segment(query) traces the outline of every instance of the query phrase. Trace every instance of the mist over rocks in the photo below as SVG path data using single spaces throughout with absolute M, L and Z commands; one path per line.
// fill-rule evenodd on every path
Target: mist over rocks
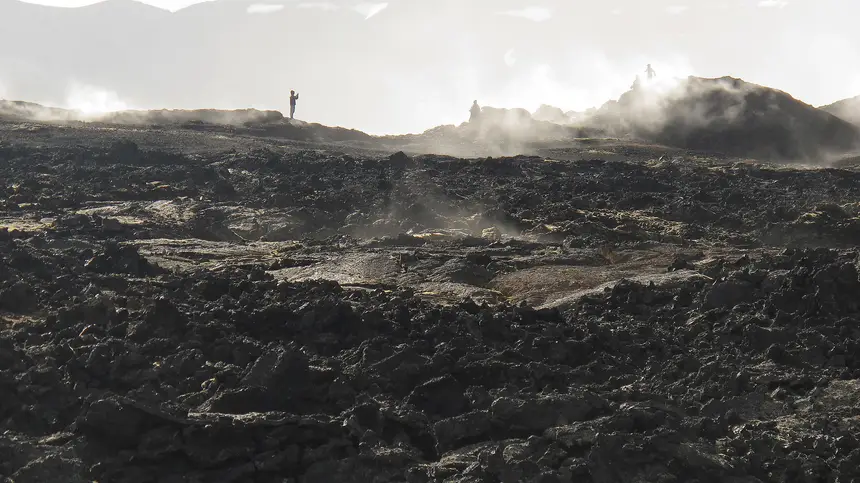
M 253 135 L 316 142 L 359 142 L 369 146 L 414 146 L 418 151 L 435 150 L 463 155 L 469 153 L 507 156 L 533 152 L 542 146 L 561 145 L 592 137 L 637 140 L 672 147 L 768 161 L 828 163 L 834 158 L 860 149 L 860 128 L 827 111 L 850 117 L 852 100 L 818 109 L 793 98 L 787 93 L 728 77 L 710 79 L 691 77 L 684 79 L 666 79 L 646 83 L 599 107 L 582 112 L 565 112 L 557 107 L 542 105 L 533 114 L 522 108 L 502 108 L 483 106 L 478 121 L 433 128 L 418 134 L 387 136 L 372 136 L 356 130 L 286 119 L 280 111 L 202 109 L 196 110 L 167 109 L 143 111 L 128 110 L 90 114 L 17 101 L 0 101 L 0 118 L 46 122 L 83 122 L 109 125 L 174 127 L 215 131 L 224 128 Z
M 824 106 L 819 107 L 819 109 L 826 111 L 842 119 L 855 125 L 860 126 L 860 96 L 846 99 Z
M 535 120 L 542 121 L 551 122 L 559 124 L 566 124 L 570 122 L 570 117 L 560 108 L 544 104 L 543 104 L 531 115 Z
M 85 114 L 65 109 L 45 106 L 35 103 L 23 101 L 13 101 L 0 99 L 0 119 L 30 121 L 80 121 Z
M 20 121 L 29 121 L 43 123 L 57 123 L 79 126 L 85 125 L 96 128 L 112 126 L 159 128 L 175 128 L 199 131 L 223 131 L 229 133 L 245 133 L 249 135 L 265 137 L 275 137 L 299 141 L 320 142 L 335 142 L 348 141 L 352 142 L 371 141 L 374 137 L 354 129 L 325 126 L 286 118 L 280 111 L 249 109 L 228 110 L 210 109 L 185 110 L 179 109 L 144 110 L 129 110 L 99 113 L 90 113 L 41 105 L 29 102 L 0 100 L 0 120 L 9 122 Z
M 483 106 L 481 112 L 480 119 L 474 123 L 470 122 L 460 126 L 467 136 L 472 136 L 492 142 L 507 143 L 531 143 L 561 141 L 565 141 L 584 136 L 584 129 L 557 122 L 547 120 L 534 117 L 528 110 L 521 108 L 508 109 Z
M 184 110 L 178 109 L 144 110 L 128 110 L 92 113 L 60 108 L 43 106 L 32 102 L 0 100 L 0 118 L 14 120 L 49 121 L 82 121 L 124 125 L 174 125 L 188 123 L 204 123 L 228 126 L 236 126 L 275 123 L 285 119 L 280 111 L 262 111 L 255 109 L 223 110 L 211 109 Z
M 163 110 L 131 111 L 122 111 L 105 113 L 94 117 L 100 122 L 120 124 L 146 124 L 165 125 L 197 122 L 224 125 L 249 125 L 274 123 L 286 120 L 281 112 L 272 110 L 264 111 L 253 109 L 227 110 L 206 109 L 190 110 Z
M 711 79 L 691 77 L 675 82 L 658 81 L 627 92 L 616 101 L 609 101 L 586 121 L 617 136 L 630 135 L 666 145 L 761 159 L 793 161 L 814 161 L 826 158 L 832 153 L 843 153 L 857 149 L 860 144 L 860 129 L 833 115 L 797 100 L 783 92 L 729 77 Z
M 526 149 L 535 143 L 565 140 L 569 142 L 588 137 L 607 137 L 641 141 L 679 148 L 768 161 L 803 162 L 826 164 L 834 158 L 860 149 L 860 128 L 822 109 L 818 109 L 795 99 L 787 93 L 729 77 L 708 79 L 691 76 L 685 79 L 667 79 L 646 83 L 625 93 L 617 100 L 610 100 L 600 107 L 582 112 L 565 112 L 559 108 L 543 104 L 533 114 L 521 109 L 502 109 L 484 106 L 480 122 L 463 124 L 456 129 L 426 131 L 426 135 L 475 137 L 513 143 L 520 149 Z M 850 102 L 839 112 L 847 112 Z

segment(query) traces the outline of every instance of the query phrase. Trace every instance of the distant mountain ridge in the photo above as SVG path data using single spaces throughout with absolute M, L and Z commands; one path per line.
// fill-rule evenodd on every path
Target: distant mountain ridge
M 690 77 L 674 84 L 654 85 L 632 90 L 594 110 L 590 110 L 574 119 L 557 108 L 543 106 L 533 114 L 524 109 L 482 108 L 480 122 L 451 126 L 440 126 L 406 138 L 456 142 L 478 140 L 504 146 L 508 149 L 524 149 L 531 143 L 556 143 L 573 142 L 580 137 L 607 136 L 638 139 L 674 147 L 722 153 L 735 156 L 788 161 L 823 160 L 830 154 L 849 152 L 860 149 L 860 128 L 826 111 L 801 102 L 784 92 L 729 77 L 711 79 Z M 241 127 L 254 130 L 253 134 L 303 140 L 364 141 L 394 137 L 374 137 L 360 131 L 289 121 L 280 111 L 250 109 L 232 110 L 203 109 L 187 110 L 119 111 L 95 116 L 23 102 L 0 101 L 0 118 L 22 120 L 88 121 L 124 125 L 158 125 L 188 127 L 203 124 Z
M 860 126 L 860 95 L 852 98 L 841 100 L 836 102 L 819 108 L 855 125 Z
M 94 114 L 60 108 L 43 106 L 33 102 L 0 100 L 0 118 L 15 120 L 38 121 L 58 121 L 62 122 L 77 121 L 124 125 L 168 125 L 198 122 L 228 126 L 233 125 L 237 126 L 253 124 L 262 124 L 283 121 L 284 117 L 280 111 L 250 109 L 228 110 L 206 109 L 187 110 L 175 109 L 147 110 L 126 110 Z
M 730 77 L 708 79 L 691 76 L 675 85 L 656 90 L 647 87 L 627 92 L 617 101 L 608 102 L 593 114 L 587 122 L 593 126 L 598 126 L 616 135 L 631 135 L 671 146 L 766 159 L 801 160 L 818 159 L 831 153 L 851 151 L 860 148 L 860 128 L 836 116 L 795 99 L 787 93 Z
M 127 110 L 100 114 L 88 114 L 60 108 L 42 106 L 38 104 L 29 102 L 0 100 L 0 121 L 15 122 L 38 122 L 80 125 L 84 124 L 101 125 L 189 129 L 219 132 L 225 131 L 257 136 L 327 143 L 372 141 L 374 137 L 358 130 L 326 126 L 315 123 L 289 120 L 279 111 L 263 111 L 255 109 L 221 110 L 214 109 L 182 110 L 177 109 L 142 111 Z

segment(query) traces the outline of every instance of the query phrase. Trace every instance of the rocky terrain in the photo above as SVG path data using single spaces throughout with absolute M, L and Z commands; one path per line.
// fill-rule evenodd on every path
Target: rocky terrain
M 477 153 L 468 159 L 422 154 L 417 140 L 330 139 L 320 127 L 296 125 L 315 135 L 297 139 L 244 127 L 63 125 L 9 119 L 0 125 L 0 475 L 7 482 L 624 482 L 860 482 L 860 284 L 856 241 L 860 235 L 860 173 L 847 161 L 839 169 L 769 165 L 657 145 L 595 138 L 533 146 L 532 156 L 490 157 L 474 139 L 446 149 Z

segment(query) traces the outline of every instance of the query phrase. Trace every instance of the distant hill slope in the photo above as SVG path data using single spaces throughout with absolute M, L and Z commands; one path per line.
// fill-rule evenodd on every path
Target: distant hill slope
M 11 120 L 40 121 L 71 121 L 80 119 L 81 114 L 66 109 L 49 107 L 34 103 L 22 101 L 12 101 L 0 99 L 0 119 Z
M 628 137 L 677 148 L 699 150 L 764 160 L 823 162 L 833 155 L 860 149 L 860 128 L 826 111 L 801 102 L 784 92 L 729 77 L 714 79 L 690 77 L 674 83 L 656 84 L 625 92 L 617 101 L 608 102 L 598 109 L 584 113 L 574 122 L 565 122 L 569 117 L 558 109 L 544 106 L 534 115 L 523 109 L 501 109 L 483 106 L 480 122 L 434 128 L 419 134 L 400 136 L 372 136 L 360 131 L 288 120 L 279 111 L 202 109 L 185 110 L 119 111 L 96 116 L 19 101 L 0 101 L 0 118 L 21 120 L 66 122 L 80 120 L 114 125 L 169 126 L 216 131 L 220 130 L 303 141 L 343 142 L 418 143 L 426 147 L 457 146 L 476 142 L 485 146 L 493 146 L 502 154 L 521 154 L 538 145 L 575 143 L 578 138 L 599 136 Z
M 329 142 L 352 142 L 373 140 L 373 136 L 357 130 L 289 120 L 280 111 L 263 111 L 255 109 L 227 110 L 208 109 L 190 110 L 133 110 L 112 112 L 101 114 L 86 114 L 71 110 L 44 106 L 34 103 L 19 101 L 0 100 L 0 120 L 13 121 L 54 122 L 66 123 L 83 121 L 94 124 L 137 126 L 175 127 L 208 130 L 230 130 L 259 136 L 274 137 L 302 141 Z
M 842 119 L 855 125 L 860 126 L 860 96 L 846 99 L 824 106 L 819 107 L 819 109 L 826 111 Z
M 67 109 L 45 106 L 31 102 L 0 100 L 0 118 L 36 121 L 85 121 L 127 125 L 155 124 L 162 125 L 170 125 L 196 122 L 213 124 L 238 126 L 281 121 L 285 119 L 280 111 L 263 111 L 255 109 L 227 110 L 208 109 L 188 110 L 131 110 L 111 112 L 100 114 L 89 114 Z
M 616 135 L 631 135 L 670 146 L 719 152 L 762 159 L 799 160 L 814 160 L 831 153 L 849 151 L 860 147 L 860 128 L 824 111 L 797 100 L 784 92 L 729 77 L 713 79 L 690 77 L 672 85 L 653 85 L 623 94 L 618 101 L 611 101 L 599 109 L 587 122 L 606 129 Z

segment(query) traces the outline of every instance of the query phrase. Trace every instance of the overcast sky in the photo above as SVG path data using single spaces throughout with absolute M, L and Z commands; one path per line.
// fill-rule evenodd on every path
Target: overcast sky
M 194 4 L 212 0 L 139 0 L 144 3 L 171 11 L 176 11 Z M 21 0 L 27 3 L 31 3 L 51 6 L 71 8 L 85 6 L 97 3 L 105 0 Z
M 212 5 L 242 4 L 234 9 L 217 9 L 217 20 L 209 5 L 184 9 L 200 0 L 143 0 L 148 4 L 173 12 L 165 19 L 149 14 L 148 24 L 121 26 L 119 32 L 141 29 L 123 38 L 113 31 L 87 44 L 76 33 L 57 33 L 57 38 L 34 39 L 29 30 L 21 30 L 30 43 L 45 40 L 43 51 L 27 54 L 13 38 L 0 44 L 0 96 L 97 110 L 101 108 L 271 108 L 287 111 L 289 87 L 300 91 L 299 118 L 378 133 L 416 132 L 441 124 L 463 122 L 473 98 L 486 105 L 535 109 L 544 102 L 570 111 L 596 107 L 624 92 L 650 62 L 661 77 L 696 75 L 706 77 L 732 76 L 783 90 L 810 104 L 821 105 L 860 94 L 860 0 L 215 0 Z M 26 0 L 59 7 L 79 7 L 99 2 L 93 0 Z M 168 24 L 171 17 L 182 18 L 178 34 L 167 41 L 160 24 Z M 129 59 L 124 56 L 146 56 L 149 49 L 162 49 L 150 59 Z M 57 45 L 71 49 L 61 58 L 51 57 Z M 84 49 L 98 50 L 98 59 L 87 58 Z M 87 24 L 86 35 L 93 35 L 93 24 Z M 236 25 L 221 18 L 230 13 Z M 161 69 L 160 77 L 149 71 Z

